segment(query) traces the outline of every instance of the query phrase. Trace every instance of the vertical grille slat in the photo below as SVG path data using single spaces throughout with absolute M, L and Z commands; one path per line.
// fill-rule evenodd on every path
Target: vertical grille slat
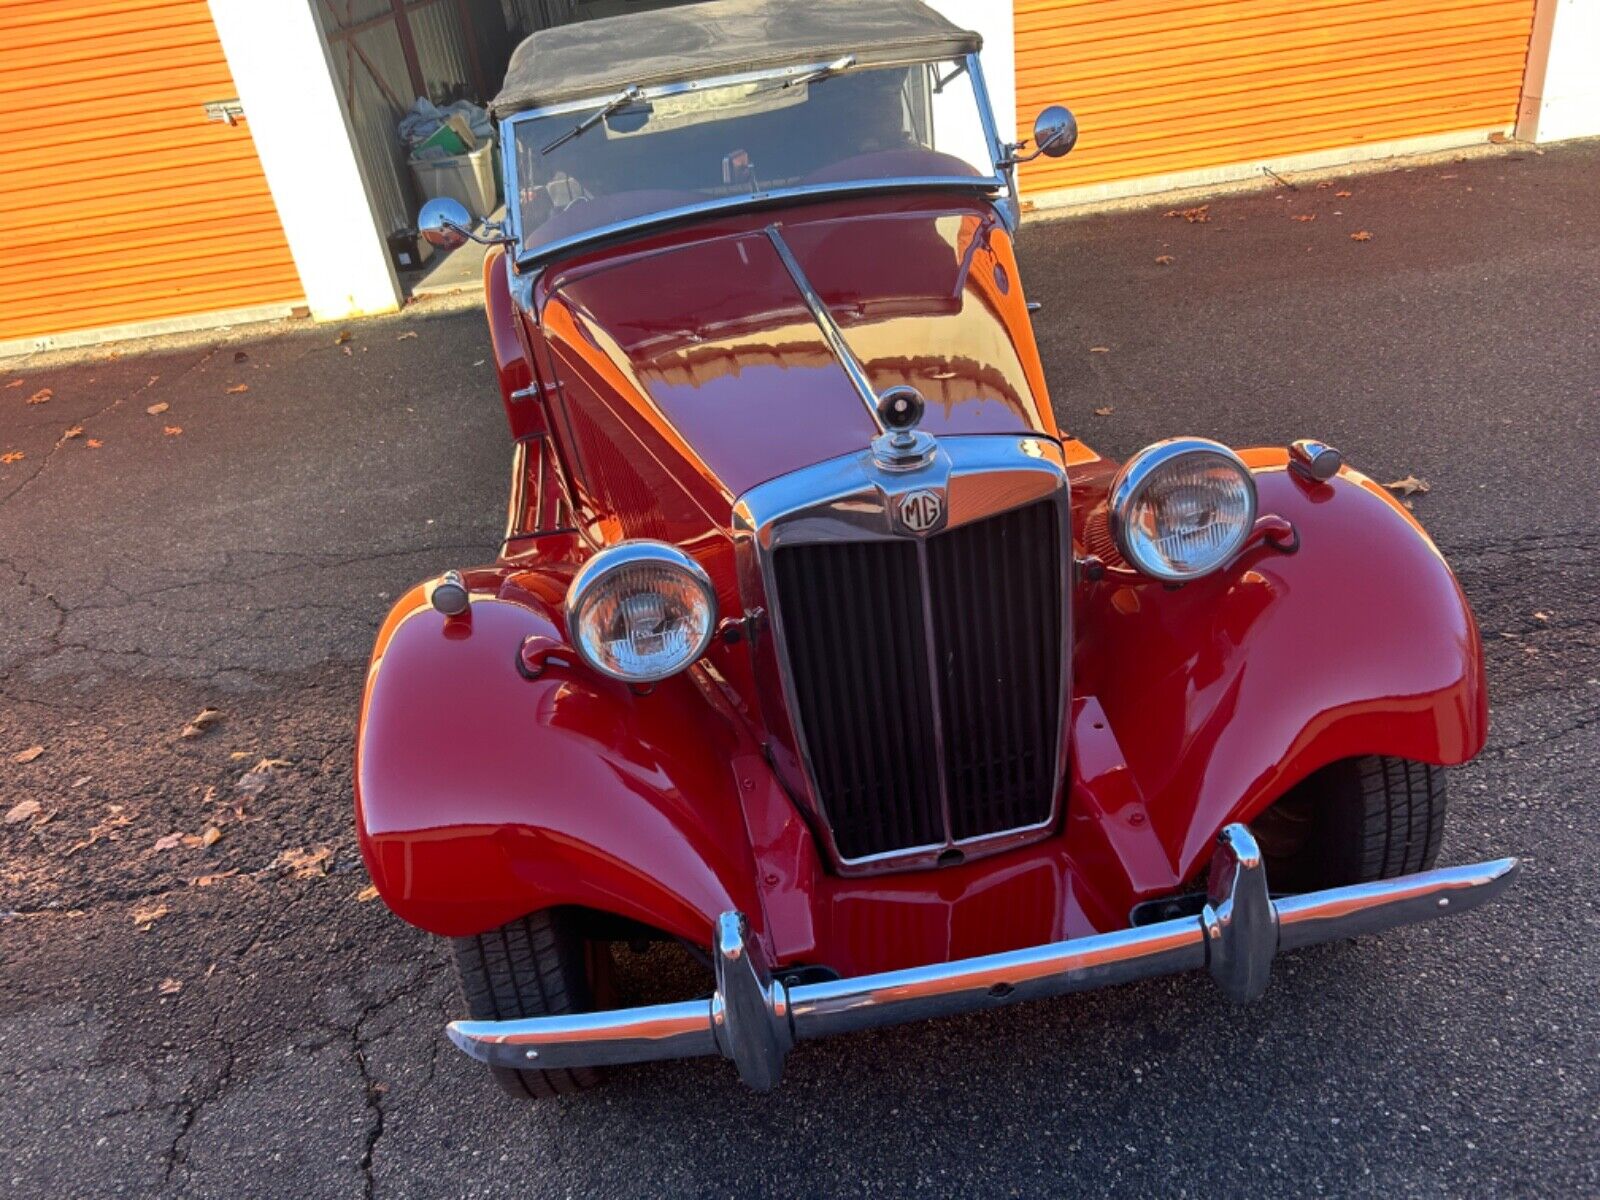
M 1052 812 L 1061 697 L 1060 656 L 1064 622 L 1058 517 L 1054 501 L 1045 501 L 940 533 L 919 544 L 906 538 L 779 547 L 772 562 L 800 729 L 817 793 L 841 857 L 852 860 L 941 844 L 946 840 L 944 806 L 949 803 L 949 837 L 957 843 L 1042 824 Z

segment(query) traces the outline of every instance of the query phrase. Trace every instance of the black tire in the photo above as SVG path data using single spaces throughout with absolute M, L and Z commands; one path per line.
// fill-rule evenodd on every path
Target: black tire
M 592 1006 L 586 943 L 559 909 L 531 914 L 482 935 L 451 939 L 455 966 L 467 1012 L 472 1019 L 503 1020 L 586 1011 Z M 592 1089 L 603 1081 L 603 1071 L 593 1068 L 536 1070 L 490 1067 L 491 1072 L 504 1091 L 518 1099 L 546 1099 Z
M 1430 869 L 1437 859 L 1446 817 L 1446 784 L 1442 768 L 1396 758 L 1368 756 L 1335 762 L 1297 785 L 1255 823 L 1254 829 L 1266 858 L 1269 884 L 1275 891 L 1305 891 L 1373 881 Z

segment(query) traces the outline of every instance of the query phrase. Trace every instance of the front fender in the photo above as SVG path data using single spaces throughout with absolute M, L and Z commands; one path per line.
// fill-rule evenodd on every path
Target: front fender
M 1166 860 L 1144 877 L 1189 880 L 1209 857 L 1217 831 L 1231 821 L 1251 821 L 1292 785 L 1333 760 L 1375 753 L 1448 766 L 1465 761 L 1482 749 L 1487 733 L 1487 703 L 1479 633 L 1464 596 L 1438 549 L 1408 511 L 1380 486 L 1348 468 L 1324 485 L 1290 475 L 1284 450 L 1243 451 L 1257 482 L 1261 513 L 1288 517 L 1299 534 L 1299 549 L 1290 555 L 1262 546 L 1216 576 L 1171 591 L 1158 584 L 1103 582 L 1080 589 L 1075 674 L 1077 694 L 1090 700 L 1075 722 L 1076 769 L 1130 776 L 1138 802 L 1139 841 Z
M 530 911 L 573 904 L 623 916 L 700 943 L 721 912 L 737 909 L 763 923 L 732 763 L 733 727 L 686 675 L 677 677 L 640 696 L 577 665 L 550 664 L 538 679 L 523 678 L 515 666 L 520 643 L 530 634 L 564 640 L 553 605 L 543 605 L 525 574 L 489 595 L 475 590 L 469 618 L 447 619 L 431 608 L 421 587 L 403 597 L 381 630 L 366 685 L 357 748 L 356 809 L 361 850 L 378 891 L 396 915 L 430 932 L 455 937 L 483 932 Z

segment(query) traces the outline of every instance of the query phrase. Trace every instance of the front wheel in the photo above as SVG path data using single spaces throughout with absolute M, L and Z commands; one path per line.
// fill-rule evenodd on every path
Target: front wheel
M 586 1011 L 592 1007 L 596 956 L 609 953 L 605 944 L 586 941 L 564 913 L 556 910 L 532 913 L 482 935 L 451 939 L 455 966 L 468 1015 L 475 1020 L 506 1020 Z M 491 1072 L 504 1091 L 519 1099 L 543 1099 L 589 1090 L 603 1082 L 603 1071 L 591 1067 L 539 1070 L 491 1067 Z
M 1374 881 L 1427 870 L 1436 863 L 1446 816 L 1446 784 L 1442 767 L 1390 757 L 1367 756 L 1339 761 L 1315 773 L 1287 793 L 1252 825 L 1266 860 L 1268 878 L 1274 890 L 1307 891 Z

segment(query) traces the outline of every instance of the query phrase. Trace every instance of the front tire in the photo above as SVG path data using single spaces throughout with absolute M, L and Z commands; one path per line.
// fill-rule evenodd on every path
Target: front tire
M 1446 781 L 1441 767 L 1391 757 L 1367 756 L 1339 761 L 1320 770 L 1289 791 L 1252 825 L 1267 862 L 1268 879 L 1274 890 L 1307 891 L 1374 881 L 1427 870 L 1436 863 L 1446 816 Z
M 481 935 L 451 939 L 454 962 L 468 1016 L 478 1020 L 504 1020 L 587 1011 L 592 1007 L 591 947 L 563 912 L 552 910 L 527 915 Z M 536 1070 L 490 1067 L 491 1072 L 504 1091 L 518 1099 L 545 1099 L 590 1090 L 603 1082 L 603 1072 L 595 1068 Z M 607 948 L 600 944 L 592 949 L 604 954 Z

